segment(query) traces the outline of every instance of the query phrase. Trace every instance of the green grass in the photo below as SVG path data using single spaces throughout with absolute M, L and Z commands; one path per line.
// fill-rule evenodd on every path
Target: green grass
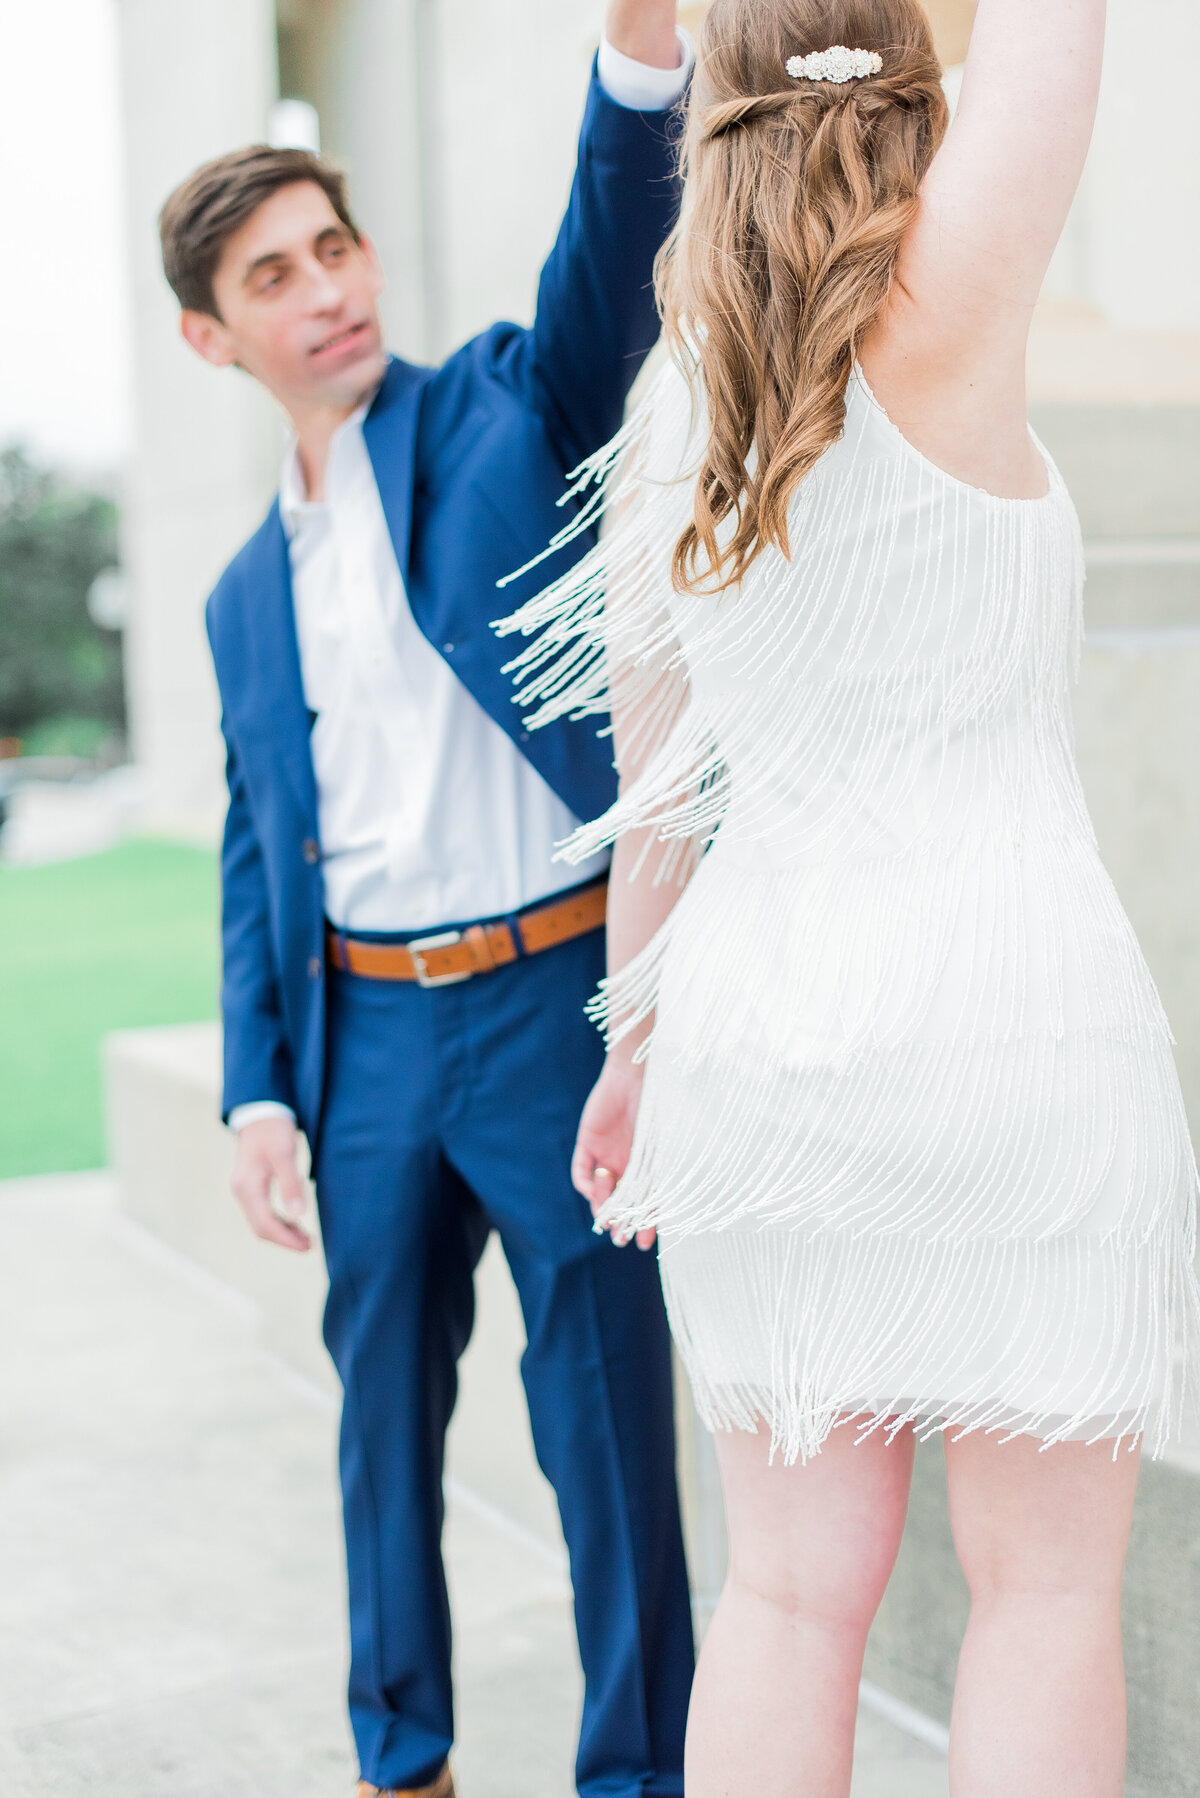
M 205 1020 L 216 1016 L 218 973 L 218 879 L 215 855 L 203 850 L 152 841 L 134 841 L 89 858 L 28 868 L 0 866 L 0 1177 L 98 1167 L 104 1163 L 99 1047 L 104 1032 L 121 1027 Z
M 26 756 L 80 757 L 87 759 L 95 757 L 105 745 L 111 743 L 116 734 L 111 723 L 99 719 L 80 716 L 64 716 L 43 721 L 24 733 L 21 742 L 21 755 Z

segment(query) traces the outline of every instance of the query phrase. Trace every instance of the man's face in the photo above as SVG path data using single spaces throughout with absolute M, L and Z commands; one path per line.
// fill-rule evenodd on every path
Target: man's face
M 317 407 L 354 408 L 382 376 L 385 364 L 377 304 L 384 283 L 373 247 L 366 239 L 357 244 L 318 185 L 303 180 L 281 189 L 264 202 L 226 243 L 212 284 L 219 317 L 185 310 L 182 317 L 183 335 L 196 351 L 218 367 L 236 363 L 269 390 L 293 414 Z

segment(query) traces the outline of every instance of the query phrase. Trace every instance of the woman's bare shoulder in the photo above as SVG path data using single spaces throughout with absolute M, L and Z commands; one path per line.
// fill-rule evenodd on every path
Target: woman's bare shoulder
M 1048 491 L 1045 463 L 1030 436 L 1027 419 L 1023 343 L 985 347 L 973 360 L 961 355 L 938 355 L 938 346 L 921 332 L 890 328 L 894 322 L 886 318 L 862 347 L 860 359 L 864 379 L 875 401 L 915 450 L 953 478 L 1002 498 L 1037 499 Z

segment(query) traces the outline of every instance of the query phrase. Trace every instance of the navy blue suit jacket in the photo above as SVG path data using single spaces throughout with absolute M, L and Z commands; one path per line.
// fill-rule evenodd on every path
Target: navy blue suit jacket
M 525 733 L 503 665 L 513 652 L 489 627 L 587 549 L 582 541 L 498 595 L 496 581 L 540 552 L 565 519 L 557 503 L 570 470 L 618 430 L 629 387 L 657 335 L 651 263 L 676 214 L 678 194 L 668 115 L 635 113 L 611 102 L 592 74 L 568 211 L 541 275 L 534 326 L 497 323 L 432 370 L 393 358 L 363 429 L 415 622 L 473 695 L 578 817 L 591 818 L 608 806 L 616 789 L 610 747 L 591 720 Z M 223 917 L 224 1113 L 253 1100 L 276 1099 L 294 1108 L 312 1140 L 319 1124 L 324 1062 L 323 920 L 316 795 L 293 609 L 287 546 L 277 504 L 223 575 L 208 603 L 207 622 L 222 701 L 229 797 L 222 861 Z

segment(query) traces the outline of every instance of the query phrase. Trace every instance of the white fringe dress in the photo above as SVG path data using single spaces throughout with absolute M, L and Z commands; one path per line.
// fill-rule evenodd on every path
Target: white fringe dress
M 640 770 L 605 817 L 581 828 L 565 852 L 582 859 L 627 829 L 652 825 L 691 879 L 663 928 L 595 1006 L 613 1037 L 654 1013 L 632 1160 L 604 1217 L 626 1228 L 658 1226 L 666 1304 L 699 1410 L 710 1427 L 766 1428 L 786 1460 L 813 1455 L 836 1422 L 1032 1434 L 1052 1442 L 1144 1437 L 1156 1453 L 1176 1434 L 1194 1384 L 1200 1301 L 1194 1269 L 1196 1172 L 1163 1007 L 1100 858 L 1074 764 L 1067 692 L 1081 637 L 1083 562 L 1077 514 L 1048 457 L 1049 494 L 1033 501 L 995 498 L 936 469 L 891 425 L 857 370 L 849 385 L 844 433 L 800 485 L 790 508 L 791 558 L 765 550 L 737 589 L 706 597 L 672 591 L 669 559 L 692 506 L 699 428 L 684 375 L 668 364 L 621 436 L 578 474 L 585 509 L 560 542 L 609 511 L 603 539 L 571 572 L 498 627 L 532 638 L 513 665 L 530 722 L 614 711 L 636 720 L 629 749 Z

